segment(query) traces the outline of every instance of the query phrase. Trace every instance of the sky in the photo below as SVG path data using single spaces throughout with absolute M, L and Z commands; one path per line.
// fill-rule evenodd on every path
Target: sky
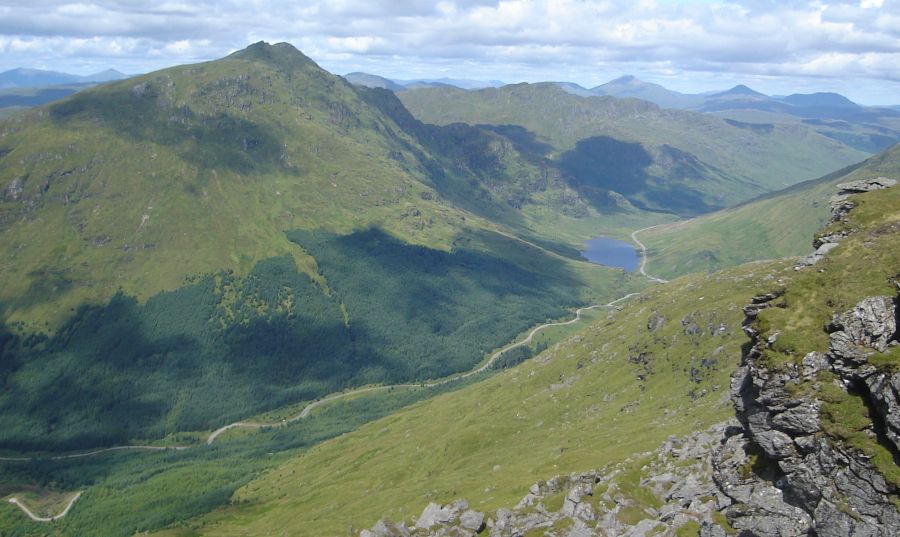
M 0 71 L 23 66 L 83 74 L 114 68 L 127 73 L 142 73 L 173 65 L 216 59 L 258 41 L 291 43 L 336 75 L 360 70 L 396 79 L 452 77 L 510 82 L 571 81 L 590 88 L 627 73 L 683 92 L 719 90 L 741 83 L 771 95 L 835 90 L 862 104 L 900 104 L 900 0 L 795 1 L 661 0 L 442 0 L 340 0 L 318 1 L 260 0 L 106 0 L 102 1 L 30 0 L 0 0 Z

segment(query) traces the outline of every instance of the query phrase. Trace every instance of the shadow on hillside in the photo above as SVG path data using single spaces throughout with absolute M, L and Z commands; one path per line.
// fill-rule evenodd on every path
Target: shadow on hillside
M 718 205 L 708 203 L 702 192 L 693 187 L 690 183 L 698 183 L 715 179 L 708 168 L 694 156 L 670 146 L 663 145 L 655 150 L 658 154 L 652 155 L 641 143 L 625 142 L 606 136 L 596 136 L 579 141 L 574 149 L 563 154 L 559 160 L 559 167 L 569 184 L 598 209 L 604 212 L 614 212 L 620 209 L 610 191 L 620 194 L 635 206 L 643 210 L 674 213 L 684 215 L 694 215 L 717 209 Z
M 314 231 L 300 230 L 289 232 L 288 237 L 315 257 L 320 271 L 348 312 L 351 330 L 359 350 L 370 344 L 381 350 L 382 358 L 401 371 L 407 371 L 407 378 L 434 378 L 469 369 L 488 351 L 501 345 L 527 326 L 564 314 L 564 307 L 579 303 L 581 282 L 564 261 L 544 254 L 520 242 L 491 233 L 474 233 L 458 237 L 451 252 L 404 243 L 377 228 L 369 228 L 343 236 L 320 230 Z M 361 339 L 359 328 L 369 341 Z
M 99 123 L 136 142 L 151 142 L 170 147 L 183 159 L 199 167 L 228 169 L 238 173 L 267 172 L 276 169 L 284 173 L 293 173 L 288 169 L 280 166 L 281 143 L 269 127 L 221 111 L 213 115 L 199 115 L 186 105 L 176 107 L 162 94 L 161 81 L 152 80 L 136 85 L 132 81 L 113 84 L 76 94 L 65 100 L 50 106 L 50 116 L 59 126 L 80 128 L 79 122 Z
M 548 144 L 538 141 L 536 134 L 518 125 L 500 125 L 478 124 L 477 128 L 488 130 L 505 137 L 512 142 L 516 150 L 526 156 L 544 158 L 554 149 Z
M 178 430 L 201 430 L 301 400 L 309 400 L 349 386 L 384 380 L 389 363 L 376 348 L 358 352 L 354 338 L 370 339 L 360 327 L 352 335 L 343 322 L 339 304 L 322 293 L 306 274 L 298 272 L 291 258 L 274 258 L 260 262 L 248 276 L 238 279 L 226 273 L 205 277 L 174 291 L 154 295 L 145 304 L 120 293 L 103 306 L 82 306 L 51 338 L 36 336 L 13 338 L 8 330 L 0 330 L 0 380 L 5 388 L 0 394 L 0 447 L 16 449 L 73 449 L 125 443 L 131 439 L 159 437 Z
M 520 226 L 524 223 L 521 215 L 508 204 L 498 203 L 484 184 L 484 178 L 488 176 L 499 177 L 502 164 L 489 147 L 493 137 L 488 132 L 464 123 L 441 126 L 423 123 L 412 116 L 393 92 L 382 88 L 354 87 L 355 91 L 364 101 L 392 119 L 405 133 L 423 147 L 427 153 L 402 137 L 392 137 L 395 142 L 413 155 L 424 170 L 430 185 L 438 194 L 464 210 L 487 219 L 510 226 Z

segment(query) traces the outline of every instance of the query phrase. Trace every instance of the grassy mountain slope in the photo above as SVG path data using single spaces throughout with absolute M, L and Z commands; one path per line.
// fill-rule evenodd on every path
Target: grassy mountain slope
M 196 66 L 178 67 L 83 92 L 55 105 L 18 116 L 0 126 L 0 167 L 4 193 L 0 216 L 3 235 L 2 299 L 9 319 L 44 319 L 86 301 L 99 302 L 118 288 L 144 299 L 162 290 L 178 288 L 186 275 L 229 269 L 247 273 L 257 260 L 274 255 L 292 255 L 312 274 L 313 262 L 286 239 L 282 230 L 318 226 L 344 231 L 378 222 L 402 238 L 447 247 L 465 215 L 421 194 L 430 190 L 421 179 L 387 155 L 396 148 L 384 134 L 384 118 L 360 101 L 353 89 L 288 46 L 254 46 L 225 59 Z M 431 226 L 417 226 L 401 218 L 413 205 Z
M 18 115 L 0 125 L 0 309 L 5 333 L 0 375 L 6 388 L 0 396 L 4 425 L 0 446 L 28 450 L 88 447 L 202 429 L 354 385 L 392 380 L 419 380 L 467 369 L 525 328 L 587 300 L 614 296 L 633 284 L 623 273 L 576 260 L 577 252 L 553 253 L 516 237 L 520 215 L 481 179 L 489 165 L 475 159 L 482 147 L 439 147 L 402 128 L 362 91 L 323 70 L 291 46 L 259 43 L 216 62 L 177 67 L 87 90 L 55 104 Z M 502 166 L 495 181 L 509 173 Z
M 653 290 L 625 308 L 595 321 L 590 327 L 527 362 L 483 382 L 420 403 L 319 446 L 261 476 L 236 493 L 231 507 L 170 530 L 165 535 L 263 535 L 282 530 L 294 535 L 343 535 L 348 524 L 366 528 L 383 515 L 404 521 L 417 516 L 427 501 L 441 502 L 465 496 L 479 511 L 514 504 L 533 482 L 551 475 L 593 468 L 655 447 L 670 434 L 681 434 L 723 419 L 730 413 L 730 405 L 723 397 L 744 340 L 740 327 L 743 302 L 786 266 L 781 262 L 751 265 L 719 274 L 691 276 Z
M 818 176 L 864 158 L 865 154 L 819 134 L 804 125 L 777 125 L 765 130 L 742 128 L 710 115 L 678 110 L 665 110 L 644 101 L 598 97 L 584 98 L 569 94 L 552 83 L 511 85 L 501 88 L 468 92 L 451 89 L 430 89 L 405 92 L 399 96 L 408 109 L 421 121 L 443 125 L 459 121 L 471 124 L 516 125 L 528 130 L 541 142 L 552 146 L 574 184 L 588 187 L 620 189 L 634 201 L 657 207 L 682 201 L 680 211 L 692 204 L 701 210 L 735 203 L 765 192 Z M 656 195 L 655 199 L 647 199 L 647 191 Z M 678 200 L 686 195 L 696 198 Z
M 694 271 L 711 271 L 754 260 L 800 255 L 810 251 L 810 237 L 830 218 L 829 199 L 836 193 L 835 184 L 881 176 L 900 177 L 900 146 L 896 146 L 861 163 L 825 176 L 735 207 L 672 225 L 666 225 L 643 232 L 641 239 L 649 249 L 647 271 L 666 278 Z
M 865 297 L 877 295 L 895 296 L 900 250 L 897 246 L 900 187 L 856 196 L 848 221 L 834 224 L 822 233 L 850 232 L 849 237 L 813 268 L 795 271 L 787 261 L 756 262 L 708 275 L 692 274 L 651 290 L 639 300 L 523 364 L 486 381 L 421 403 L 319 446 L 270 471 L 238 491 L 231 507 L 160 533 L 164 535 L 266 535 L 278 530 L 297 535 L 342 535 L 348 526 L 368 527 L 381 517 L 413 522 L 427 502 L 447 503 L 463 496 L 477 509 L 487 511 L 514 504 L 532 483 L 548 476 L 581 471 L 615 463 L 656 447 L 668 435 L 700 430 L 713 421 L 735 415 L 727 394 L 728 379 L 748 340 L 741 329 L 745 317 L 742 308 L 754 293 L 781 292 L 775 307 L 761 311 L 755 325 L 761 339 L 773 342 L 763 358 L 772 370 L 796 366 L 810 350 L 824 351 L 828 345 L 828 327 L 836 313 L 846 311 Z M 813 395 L 823 404 L 823 427 L 827 436 L 866 454 L 891 483 L 900 480 L 895 457 L 872 432 L 868 408 L 860 396 L 826 384 L 823 392 Z M 896 372 L 896 351 L 868 358 L 873 366 Z M 797 395 L 815 387 L 815 379 L 790 391 Z

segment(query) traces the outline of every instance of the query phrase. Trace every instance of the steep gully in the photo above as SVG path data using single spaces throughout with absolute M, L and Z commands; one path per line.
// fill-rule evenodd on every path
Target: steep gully
M 567 321 L 545 323 L 536 327 L 522 340 L 509 344 L 497 351 L 482 365 L 467 372 L 442 379 L 429 382 L 372 386 L 331 395 L 309 403 L 295 416 L 273 423 L 243 421 L 231 423 L 215 430 L 208 437 L 205 444 L 210 445 L 223 433 L 235 428 L 261 429 L 282 427 L 306 418 L 315 408 L 334 401 L 359 395 L 395 389 L 420 388 L 433 388 L 471 377 L 487 370 L 505 353 L 513 349 L 530 344 L 537 333 L 551 327 L 571 325 L 580 321 L 584 311 L 598 308 L 613 307 L 618 303 L 639 295 L 641 293 L 630 293 L 608 303 L 588 306 L 577 309 L 574 318 Z M 193 445 L 171 446 L 127 445 L 100 449 L 82 453 L 44 457 L 0 457 L 1 462 L 26 462 L 38 460 L 67 460 L 94 456 L 109 452 L 130 450 L 147 451 L 185 450 L 197 447 Z M 79 491 L 61 513 L 52 517 L 38 517 L 15 496 L 8 501 L 20 508 L 28 517 L 37 522 L 52 522 L 65 516 L 83 491 Z M 645 271 L 647 257 L 646 246 L 636 237 L 639 233 L 659 226 L 651 226 L 631 232 L 631 239 L 640 247 L 641 262 L 639 268 L 639 273 L 655 283 L 666 283 L 666 280 L 649 275 Z M 537 248 L 540 247 L 524 240 L 522 241 Z

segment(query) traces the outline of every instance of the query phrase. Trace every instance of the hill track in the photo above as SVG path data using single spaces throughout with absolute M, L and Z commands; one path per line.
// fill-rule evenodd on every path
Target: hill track
M 10 498 L 8 502 L 15 505 L 27 515 L 31 519 L 36 522 L 51 522 L 64 518 L 74 504 L 84 492 L 80 491 L 75 493 L 66 506 L 59 514 L 49 517 L 40 517 L 33 513 L 22 501 L 15 497 Z
M 631 240 L 636 243 L 640 249 L 641 262 L 638 269 L 641 274 L 650 280 L 657 283 L 667 283 L 667 280 L 650 275 L 645 272 L 645 268 L 647 260 L 646 249 L 645 245 L 637 238 L 638 233 L 666 225 L 665 223 L 647 227 L 635 231 L 631 233 Z

